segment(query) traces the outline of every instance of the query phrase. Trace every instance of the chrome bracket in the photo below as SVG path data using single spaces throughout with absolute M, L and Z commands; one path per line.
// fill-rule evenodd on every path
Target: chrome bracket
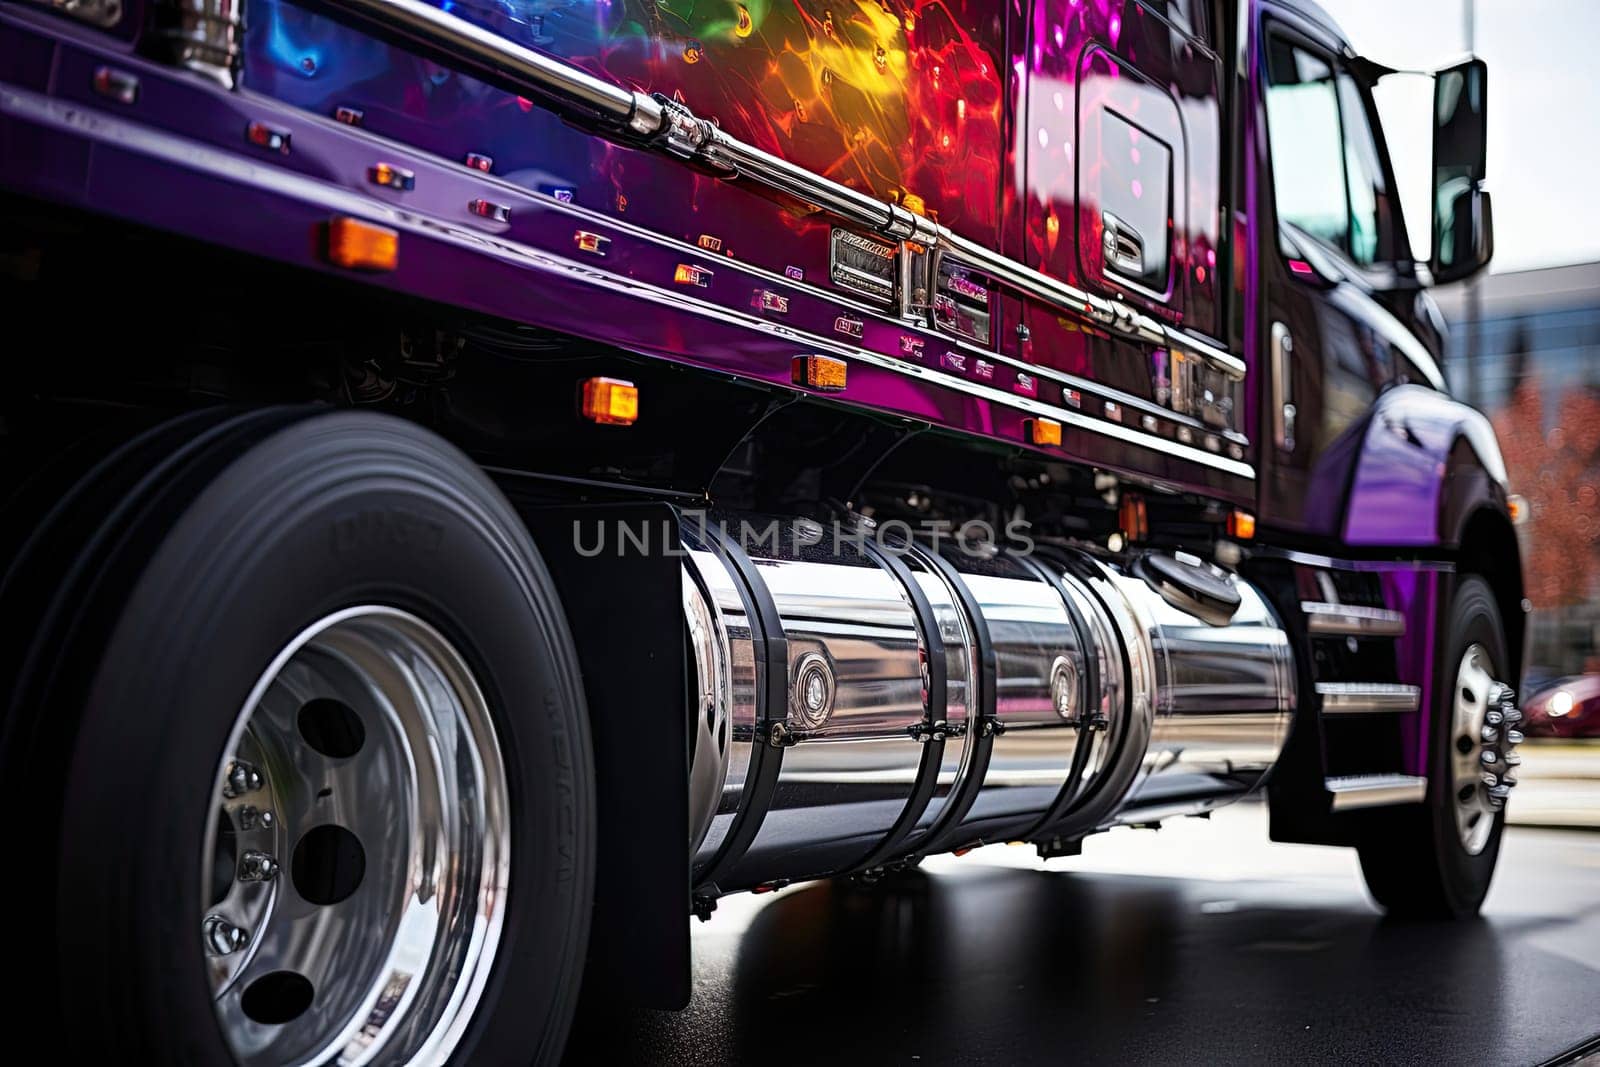
M 961 737 L 967 733 L 967 725 L 963 723 L 950 724 L 943 720 L 931 722 L 925 721 L 907 727 L 907 734 L 920 743 L 925 743 Z
M 708 152 L 715 144 L 721 132 L 713 121 L 696 116 L 687 105 L 657 92 L 652 98 L 660 108 L 660 125 L 648 139 L 669 154 L 702 166 L 723 176 L 734 176 L 737 172 L 732 166 L 714 158 Z

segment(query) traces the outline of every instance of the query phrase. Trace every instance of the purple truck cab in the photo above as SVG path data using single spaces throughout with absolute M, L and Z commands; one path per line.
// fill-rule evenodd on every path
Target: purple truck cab
M 0 786 L 51 810 L 26 830 L 57 895 L 48 951 L 63 980 L 35 993 L 40 1013 L 106 1004 L 81 1050 L 204 1062 L 459 1062 L 558 1058 L 580 980 L 648 1005 L 681 1006 L 689 996 L 688 925 L 726 894 L 830 876 L 871 883 L 938 853 L 1024 840 L 1046 858 L 1075 855 L 1087 835 L 1265 796 L 1275 839 L 1357 847 L 1372 895 L 1394 913 L 1474 915 L 1491 878 L 1515 771 L 1525 606 L 1503 462 L 1486 419 L 1448 395 L 1431 286 L 1470 277 L 1493 255 L 1483 147 L 1487 69 L 1474 59 L 1435 74 L 1431 241 L 1409 233 L 1371 89 L 1393 71 L 1358 56 L 1309 0 L 37 0 L 0 6 L 0 268 L 17 356 L 0 410 L 6 555 L 0 605 L 32 635 L 6 664 Z M 97 811 L 145 808 L 127 839 L 87 849 Z M 139 993 L 107 993 L 118 968 L 141 975 Z

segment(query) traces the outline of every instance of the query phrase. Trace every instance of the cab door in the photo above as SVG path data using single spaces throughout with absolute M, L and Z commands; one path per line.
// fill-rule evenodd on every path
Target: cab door
M 1350 473 L 1377 394 L 1400 378 L 1395 361 L 1417 343 L 1379 301 L 1398 287 L 1416 287 L 1414 266 L 1398 252 L 1407 246 L 1369 96 L 1330 29 L 1287 10 L 1266 8 L 1255 28 L 1254 68 L 1261 90 L 1254 117 L 1266 136 L 1256 138 L 1258 172 L 1267 179 L 1256 183 L 1258 313 L 1255 324 L 1262 373 L 1257 375 L 1261 514 L 1271 524 L 1311 534 L 1338 536 Z

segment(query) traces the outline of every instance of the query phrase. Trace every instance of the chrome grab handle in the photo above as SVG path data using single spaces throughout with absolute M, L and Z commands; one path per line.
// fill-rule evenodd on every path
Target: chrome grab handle
M 1289 328 L 1283 322 L 1273 322 L 1271 329 L 1271 344 L 1274 439 L 1278 448 L 1286 452 L 1294 452 L 1296 444 L 1296 419 L 1297 411 L 1293 398 L 1292 375 L 1293 342 Z

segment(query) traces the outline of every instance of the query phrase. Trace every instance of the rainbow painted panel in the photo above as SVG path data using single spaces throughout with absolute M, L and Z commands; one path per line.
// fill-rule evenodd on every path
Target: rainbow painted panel
M 887 199 L 919 196 L 931 214 L 976 239 L 993 239 L 998 222 L 1003 7 L 991 0 L 581 0 L 565 3 L 504 0 L 493 9 L 505 13 L 498 24 L 461 5 L 446 8 L 493 25 L 499 33 L 531 32 L 531 44 L 626 85 L 679 98 L 738 138 L 845 184 Z
M 520 44 L 550 53 L 621 84 L 682 99 L 731 134 L 826 176 L 889 200 L 913 193 L 938 218 L 977 240 L 994 240 L 998 223 L 1003 7 L 986 0 L 658 0 L 440 0 L 439 7 Z M 454 112 L 454 121 L 489 120 L 514 99 L 275 0 L 253 6 L 247 76 L 251 83 L 316 109 L 328 106 L 333 90 L 376 89 L 375 81 L 388 82 L 388 106 L 418 117 Z

